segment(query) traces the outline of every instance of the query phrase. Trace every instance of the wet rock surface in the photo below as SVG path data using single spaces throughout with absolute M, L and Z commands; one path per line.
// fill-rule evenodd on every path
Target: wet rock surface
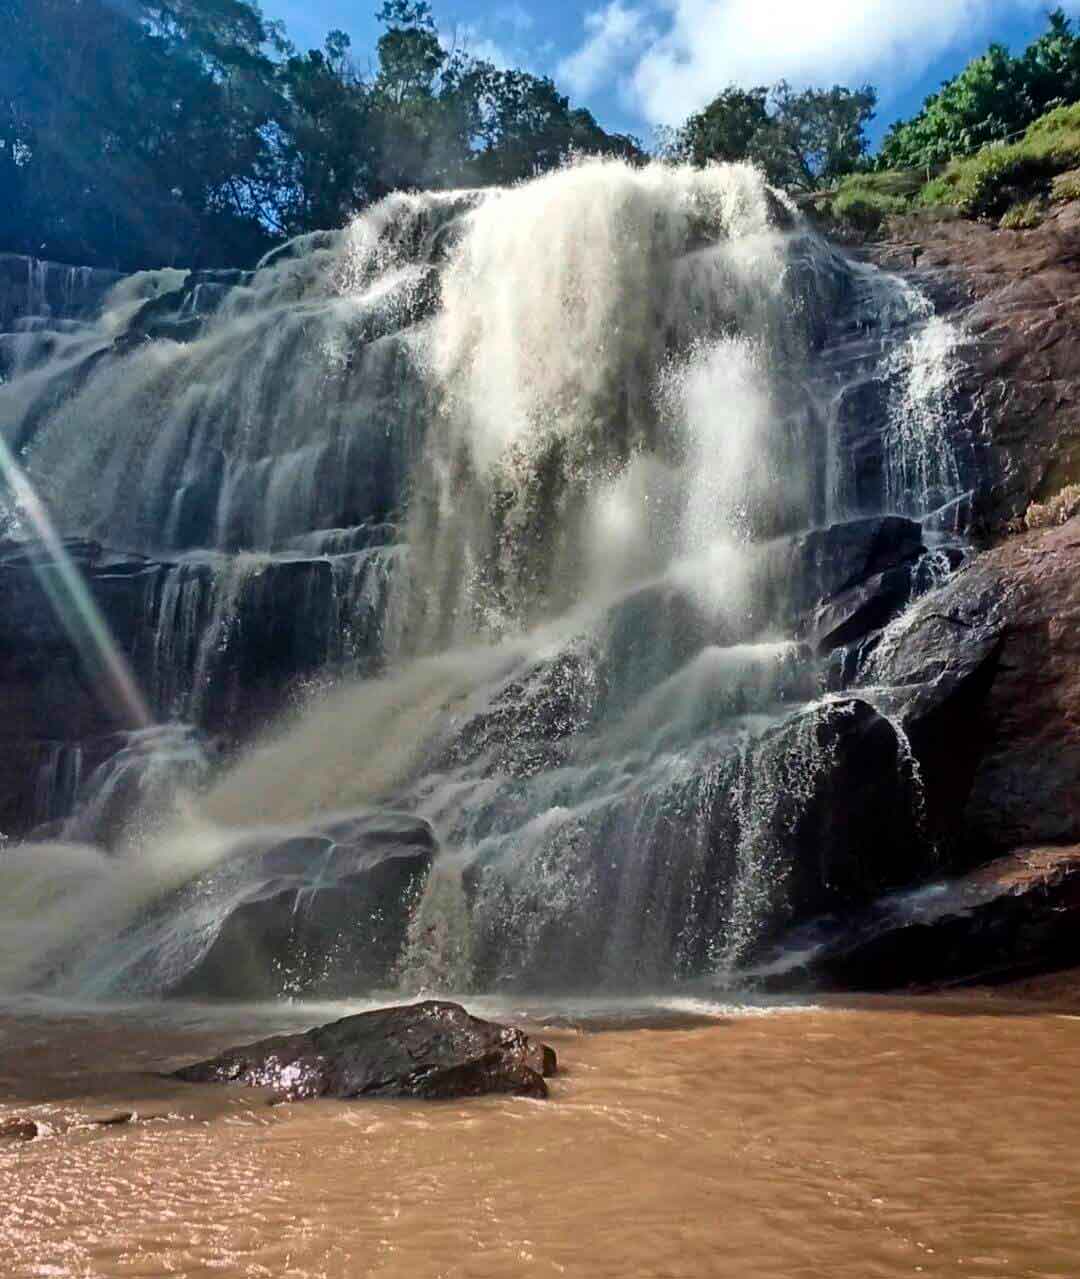
M 109 289 L 123 277 L 118 273 L 102 269 L 70 265 L 8 253 L 0 253 L 0 333 L 24 317 L 44 315 L 59 319 L 89 318 L 95 315 Z
M 930 852 L 916 819 L 917 789 L 912 764 L 893 724 L 864 700 L 853 698 L 828 703 L 790 721 L 767 740 L 757 764 L 775 786 L 776 801 L 766 827 L 767 844 L 776 854 L 773 928 L 784 918 L 803 918 L 824 910 L 852 908 L 911 880 L 931 865 Z
M 33 1140 L 40 1135 L 40 1129 L 38 1123 L 32 1120 L 22 1120 L 15 1118 L 0 1123 L 0 1142 L 28 1141 Z
M 789 968 L 781 958 L 775 971 L 763 964 L 762 981 L 779 989 L 809 987 L 881 991 L 920 987 L 1007 983 L 1030 975 L 1073 967 L 1080 956 L 1080 846 L 1020 849 L 960 878 L 937 881 L 884 899 L 868 911 L 840 925 L 835 919 L 818 920 L 787 939 L 779 951 L 803 957 Z
M 438 846 L 431 826 L 420 818 L 388 812 L 334 820 L 249 853 L 234 853 L 225 871 L 191 885 L 167 910 L 200 910 L 200 904 L 217 898 L 218 922 L 209 946 L 166 986 L 175 995 L 225 999 L 277 998 L 283 995 L 340 996 L 391 985 L 413 909 L 431 869 Z
M 863 674 L 869 693 L 904 730 L 918 768 L 928 832 L 936 842 L 938 877 L 880 900 L 868 910 L 829 906 L 832 913 L 793 930 L 756 969 L 766 984 L 782 989 L 804 984 L 838 988 L 887 989 L 920 984 L 1005 981 L 1080 964 L 1080 524 L 1076 517 L 1063 525 L 1018 536 L 980 555 L 960 572 L 920 600 L 880 638 Z
M 912 608 L 875 654 L 872 678 L 885 687 L 920 759 L 929 795 L 954 856 L 969 866 L 1019 846 L 1077 842 L 1080 831 L 1080 518 L 1062 526 L 1017 537 L 986 553 Z
M 104 619 L 113 642 L 130 665 L 156 716 L 191 720 L 235 746 L 282 710 L 299 682 L 333 665 L 374 663 L 380 641 L 393 551 L 378 547 L 330 555 L 287 552 L 280 556 L 242 558 L 218 554 L 166 560 L 113 551 L 90 539 L 68 539 L 63 546 L 75 574 Z M 123 745 L 119 733 L 131 726 L 131 709 L 103 667 L 91 619 L 71 594 L 63 567 L 40 541 L 0 541 L 0 757 L 23 758 L 28 750 L 41 762 L 37 769 L 9 769 L 0 781 L 0 830 L 19 835 L 41 822 L 70 815 L 70 806 L 53 809 L 35 793 L 48 760 L 62 750 L 81 752 L 84 778 Z
M 994 539 L 1016 526 L 1032 501 L 1043 501 L 1080 479 L 1080 201 L 1062 205 L 1036 229 L 1012 231 L 968 221 L 915 216 L 896 220 L 888 241 L 864 248 L 864 256 L 890 270 L 906 274 L 931 295 L 941 312 L 962 320 L 969 339 L 957 388 L 961 410 L 953 431 L 961 473 L 975 491 L 975 531 Z M 910 271 L 912 248 L 920 249 L 919 271 Z
M 225 1083 L 272 1089 L 277 1100 L 300 1100 L 325 1097 L 348 1099 L 402 1098 L 440 1100 L 500 1093 L 539 1098 L 549 1095 L 545 1079 L 557 1071 L 555 1052 L 516 1029 L 477 1019 L 456 1003 L 433 1000 L 360 1014 L 300 1034 L 275 1037 L 224 1052 L 216 1058 L 177 1070 L 176 1078 L 194 1083 Z

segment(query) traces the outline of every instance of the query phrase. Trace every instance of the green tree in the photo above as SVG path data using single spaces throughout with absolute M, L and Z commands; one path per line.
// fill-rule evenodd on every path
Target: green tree
M 1049 14 L 1047 30 L 1018 57 L 1013 57 L 1003 45 L 993 43 L 986 53 L 970 61 L 957 76 L 943 83 L 939 91 L 926 99 L 920 112 L 910 120 L 895 123 L 884 138 L 877 162 L 883 168 L 916 168 L 933 166 L 1019 132 L 1051 108 L 1080 100 L 1080 39 L 1062 9 Z
M 605 133 L 587 110 L 572 108 L 550 79 L 515 70 L 500 70 L 485 62 L 471 64 L 457 91 L 467 104 L 466 114 L 471 122 L 471 141 L 474 151 L 469 168 L 474 181 L 506 183 L 537 175 L 557 167 L 575 155 L 615 155 L 636 161 L 644 157 L 635 138 Z
M 254 10 L 236 0 L 186 0 L 184 7 L 132 2 L 127 13 L 98 0 L 0 0 L 0 137 L 0 179 L 14 197 L 7 203 L 0 232 L 11 247 L 70 260 L 126 267 L 178 262 L 215 264 L 254 256 L 272 241 L 261 207 L 272 178 L 266 130 L 276 104 L 272 65 L 259 49 L 270 35 Z
M 767 107 L 769 92 L 765 87 L 745 89 L 732 85 L 723 91 L 704 108 L 690 117 L 665 148 L 673 157 L 701 167 L 710 161 L 735 162 L 754 157 L 761 135 L 769 128 L 770 119 Z
M 877 92 L 871 87 L 794 90 L 783 80 L 770 89 L 759 86 L 747 90 L 731 85 L 704 108 L 688 119 L 665 150 L 674 158 L 699 165 L 712 161 L 749 161 L 760 166 L 773 184 L 796 190 L 811 190 L 857 168 L 864 160 L 868 147 L 866 128 L 874 113 Z
M 341 31 L 331 31 L 322 50 L 311 50 L 303 57 L 292 51 L 280 68 L 280 81 L 289 105 L 285 127 L 279 137 L 279 177 L 274 220 L 282 232 L 292 234 L 312 229 L 339 226 L 371 199 L 376 186 L 378 159 L 373 127 L 373 96 L 351 63 L 349 37 Z
M 0 0 L 0 248 L 123 269 L 179 263 L 196 266 L 248 265 L 285 235 L 341 224 L 361 208 L 392 190 L 514 180 L 560 164 L 574 152 L 641 156 L 635 140 L 605 133 L 587 111 L 572 108 L 550 80 L 494 67 L 443 45 L 427 0 L 386 0 L 377 16 L 384 25 L 371 78 L 356 72 L 347 35 L 333 30 L 321 49 L 298 52 L 278 24 L 266 22 L 255 0 Z

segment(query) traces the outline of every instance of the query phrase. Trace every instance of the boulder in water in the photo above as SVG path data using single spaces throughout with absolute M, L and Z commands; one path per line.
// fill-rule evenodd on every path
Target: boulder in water
M 279 1100 L 298 1100 L 323 1097 L 347 1099 L 381 1098 L 450 1099 L 500 1092 L 543 1099 L 548 1093 L 545 1077 L 556 1073 L 556 1053 L 517 1029 L 477 1019 L 456 1003 L 432 1000 L 355 1015 L 299 1034 L 275 1037 L 226 1051 L 216 1058 L 179 1069 L 175 1077 L 194 1083 L 229 1083 L 273 1089 Z
M 0 1141 L 27 1141 L 32 1140 L 41 1135 L 41 1129 L 37 1121 L 14 1118 L 0 1122 Z

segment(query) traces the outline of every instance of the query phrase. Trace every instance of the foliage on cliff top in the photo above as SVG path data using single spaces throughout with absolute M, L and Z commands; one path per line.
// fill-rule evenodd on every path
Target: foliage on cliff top
M 968 217 L 1000 217 L 1012 205 L 1050 193 L 1054 176 L 1075 168 L 1080 162 L 1080 103 L 1056 108 L 1032 124 L 1018 141 L 1010 144 L 991 144 L 975 154 L 952 161 L 939 177 L 926 184 L 918 197 L 923 206 L 952 205 Z
M 965 217 L 998 219 L 1004 228 L 1021 229 L 1037 225 L 1051 202 L 1080 196 L 1080 103 L 1056 108 L 1031 125 L 1016 142 L 990 144 L 974 154 L 953 160 L 926 181 L 926 171 L 911 170 L 853 174 L 845 178 L 813 205 L 819 214 L 861 233 L 875 233 L 889 215 L 921 209 L 952 209 Z
M 797 192 L 814 191 L 863 164 L 868 150 L 867 125 L 873 117 L 877 98 L 876 90 L 868 84 L 854 90 L 838 85 L 828 89 L 810 88 L 797 91 L 782 80 L 770 88 L 760 86 L 745 90 L 731 84 L 699 112 L 693 113 L 680 128 L 662 136 L 661 150 L 669 159 L 699 165 L 712 161 L 749 161 L 759 166 L 772 184 Z
M 493 66 L 441 41 L 427 0 L 386 0 L 377 16 L 384 25 L 371 75 L 356 69 L 346 34 L 331 31 L 323 48 L 302 53 L 290 43 L 282 26 L 265 20 L 255 0 L 0 0 L 0 249 L 124 269 L 174 264 L 196 266 L 249 265 L 276 240 L 308 230 L 343 224 L 354 212 L 394 189 L 509 182 L 560 164 L 571 152 L 641 156 L 634 139 L 605 133 L 588 111 L 573 108 L 549 78 Z
M 876 162 L 880 169 L 933 167 L 974 151 L 986 143 L 1010 139 L 1054 107 L 1080 100 L 1080 37 L 1060 7 L 1049 14 L 1047 30 L 1016 57 L 997 42 L 931 95 L 915 118 L 893 125 L 884 139 Z

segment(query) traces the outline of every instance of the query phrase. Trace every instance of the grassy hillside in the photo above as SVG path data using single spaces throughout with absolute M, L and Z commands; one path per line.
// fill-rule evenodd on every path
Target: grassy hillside
M 810 207 L 825 219 L 860 234 L 873 234 L 881 228 L 889 216 L 924 210 L 994 221 L 1003 227 L 1016 229 L 1036 225 L 1054 202 L 1080 197 L 1080 103 L 1053 110 L 1030 125 L 1023 135 L 1013 142 L 990 144 L 970 155 L 956 158 L 935 172 L 896 170 L 852 175 L 810 201 Z

